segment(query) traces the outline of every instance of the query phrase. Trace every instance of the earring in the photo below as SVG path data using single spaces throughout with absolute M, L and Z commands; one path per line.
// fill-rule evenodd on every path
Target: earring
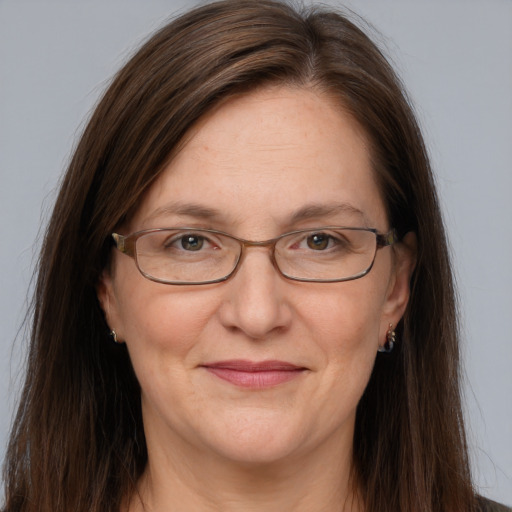
M 384 345 L 379 347 L 378 352 L 385 353 L 390 353 L 393 349 L 396 342 L 396 333 L 393 329 L 393 325 L 389 323 L 389 328 L 386 335 L 386 341 Z
M 110 333 L 110 335 L 115 343 L 118 344 L 122 343 L 119 341 L 118 341 L 116 332 L 113 328 Z

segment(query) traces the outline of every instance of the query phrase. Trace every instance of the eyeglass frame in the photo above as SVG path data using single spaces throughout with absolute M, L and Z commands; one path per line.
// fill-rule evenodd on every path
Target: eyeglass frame
M 115 247 L 122 253 L 134 259 L 137 268 L 143 277 L 151 281 L 162 284 L 179 286 L 194 285 L 192 286 L 220 283 L 228 280 L 237 272 L 243 259 L 245 248 L 250 247 L 271 247 L 271 261 L 274 267 L 281 276 L 292 281 L 322 283 L 344 282 L 358 279 L 368 274 L 373 267 L 378 249 L 390 246 L 400 241 L 397 231 L 394 227 L 386 233 L 381 233 L 375 228 L 339 226 L 323 226 L 290 231 L 268 240 L 260 241 L 253 241 L 237 237 L 231 234 L 218 230 L 184 226 L 186 227 L 177 227 L 154 228 L 137 231 L 127 235 L 122 235 L 115 232 L 111 234 Z M 136 249 L 136 243 L 139 238 L 150 232 L 174 231 L 198 231 L 225 236 L 236 241 L 240 244 L 240 252 L 232 270 L 225 276 L 214 280 L 202 281 L 168 281 L 156 278 L 144 272 L 139 265 Z M 376 249 L 371 263 L 367 269 L 354 276 L 334 279 L 322 279 L 300 278 L 287 275 L 280 268 L 275 257 L 276 244 L 283 238 L 292 235 L 309 232 L 335 229 L 340 230 L 363 231 L 374 233 L 376 240 Z

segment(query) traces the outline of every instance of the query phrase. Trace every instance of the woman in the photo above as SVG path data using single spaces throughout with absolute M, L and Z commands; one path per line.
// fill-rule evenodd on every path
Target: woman
M 152 37 L 118 74 L 88 124 L 66 174 L 45 239 L 36 290 L 32 342 L 27 379 L 7 457 L 6 511 L 218 510 L 473 511 L 485 506 L 476 499 L 470 481 L 459 394 L 456 321 L 450 266 L 435 191 L 421 135 L 396 77 L 377 49 L 359 29 L 339 15 L 317 11 L 300 15 L 286 5 L 269 1 L 227 1 L 203 6 L 175 20 Z

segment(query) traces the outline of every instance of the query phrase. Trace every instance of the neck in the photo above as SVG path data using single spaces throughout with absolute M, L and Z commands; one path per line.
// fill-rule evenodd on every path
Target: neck
M 247 512 L 264 510 L 270 512 L 362 512 L 363 508 L 352 475 L 351 450 L 334 450 L 330 442 L 309 453 L 290 457 L 285 460 L 269 463 L 251 463 L 225 460 L 215 456 L 209 456 L 187 453 L 178 453 L 174 448 L 170 454 L 160 449 L 154 453 L 149 452 L 149 464 L 139 484 L 137 496 L 132 497 L 126 511 L 131 512 L 169 512 L 175 510 L 192 510 L 200 512 L 231 512 L 243 510 Z

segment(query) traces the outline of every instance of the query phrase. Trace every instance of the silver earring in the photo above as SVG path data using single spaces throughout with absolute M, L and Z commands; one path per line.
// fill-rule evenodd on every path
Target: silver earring
M 119 344 L 122 342 L 118 341 L 116 332 L 113 328 L 110 333 L 110 335 L 115 343 Z
M 396 342 L 396 333 L 393 329 L 393 328 L 392 324 L 389 324 L 389 328 L 386 335 L 386 341 L 384 345 L 379 347 L 378 352 L 385 353 L 390 353 L 393 349 Z

